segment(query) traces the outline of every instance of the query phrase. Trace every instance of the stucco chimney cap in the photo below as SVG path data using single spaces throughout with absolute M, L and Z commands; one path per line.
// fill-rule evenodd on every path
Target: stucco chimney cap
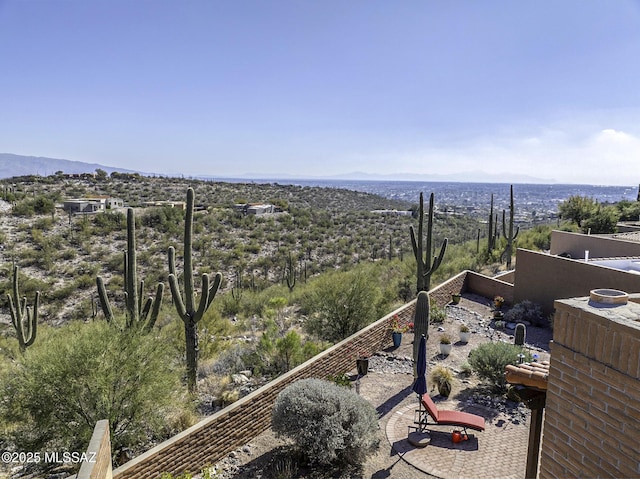
M 610 305 L 623 305 L 628 303 L 629 296 L 626 292 L 618 290 L 612 289 L 595 289 L 590 291 L 590 300 L 594 302 Z

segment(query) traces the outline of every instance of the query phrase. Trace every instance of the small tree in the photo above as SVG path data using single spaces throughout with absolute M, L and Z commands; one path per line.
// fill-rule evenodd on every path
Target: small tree
M 113 447 L 126 446 L 132 447 L 148 440 L 149 436 L 159 438 L 167 431 L 166 418 L 180 389 L 180 374 L 169 366 L 174 362 L 170 349 L 151 335 L 131 334 L 105 322 L 74 323 L 52 331 L 28 350 L 18 364 L 8 372 L 0 396 L 0 413 L 8 423 L 12 424 L 12 439 L 19 448 L 25 450 L 85 450 L 97 420 L 109 419 Z
M 361 271 L 356 270 L 343 273 L 326 274 L 314 282 L 312 291 L 305 301 L 309 316 L 306 326 L 309 331 L 324 340 L 335 342 L 339 341 L 353 334 L 379 317 L 377 308 L 380 297 L 380 289 L 372 278 Z
M 312 463 L 326 465 L 334 463 L 351 464 L 360 464 L 378 445 L 377 433 L 378 429 L 377 413 L 369 402 L 352 391 L 328 381 L 317 379 L 304 379 L 294 383 L 282 391 L 276 399 L 272 414 L 272 427 L 276 434 L 292 439 L 299 450 Z

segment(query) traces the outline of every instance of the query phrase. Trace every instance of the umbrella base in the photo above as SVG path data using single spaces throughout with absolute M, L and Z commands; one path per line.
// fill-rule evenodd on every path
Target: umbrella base
M 421 448 L 426 446 L 430 444 L 431 439 L 430 434 L 426 432 L 415 431 L 408 434 L 408 442 L 415 447 Z

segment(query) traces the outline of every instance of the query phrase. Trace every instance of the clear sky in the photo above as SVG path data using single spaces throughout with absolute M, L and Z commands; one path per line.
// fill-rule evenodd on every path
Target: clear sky
M 511 172 L 572 183 L 636 185 L 640 182 L 640 0 L 435 1 L 361 0 L 0 0 L 0 152 L 67 159 L 166 174 L 233 176 L 240 174 L 310 176 L 342 174 L 348 172 L 442 174 L 479 170 L 504 173 L 507 183 Z

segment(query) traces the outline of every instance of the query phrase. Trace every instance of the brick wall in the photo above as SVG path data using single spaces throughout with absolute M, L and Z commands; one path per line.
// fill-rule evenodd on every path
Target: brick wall
M 588 297 L 557 301 L 551 357 L 539 475 L 540 479 L 575 477 L 640 477 L 640 354 L 640 305 L 632 302 L 622 306 L 608 307 L 588 302 Z

